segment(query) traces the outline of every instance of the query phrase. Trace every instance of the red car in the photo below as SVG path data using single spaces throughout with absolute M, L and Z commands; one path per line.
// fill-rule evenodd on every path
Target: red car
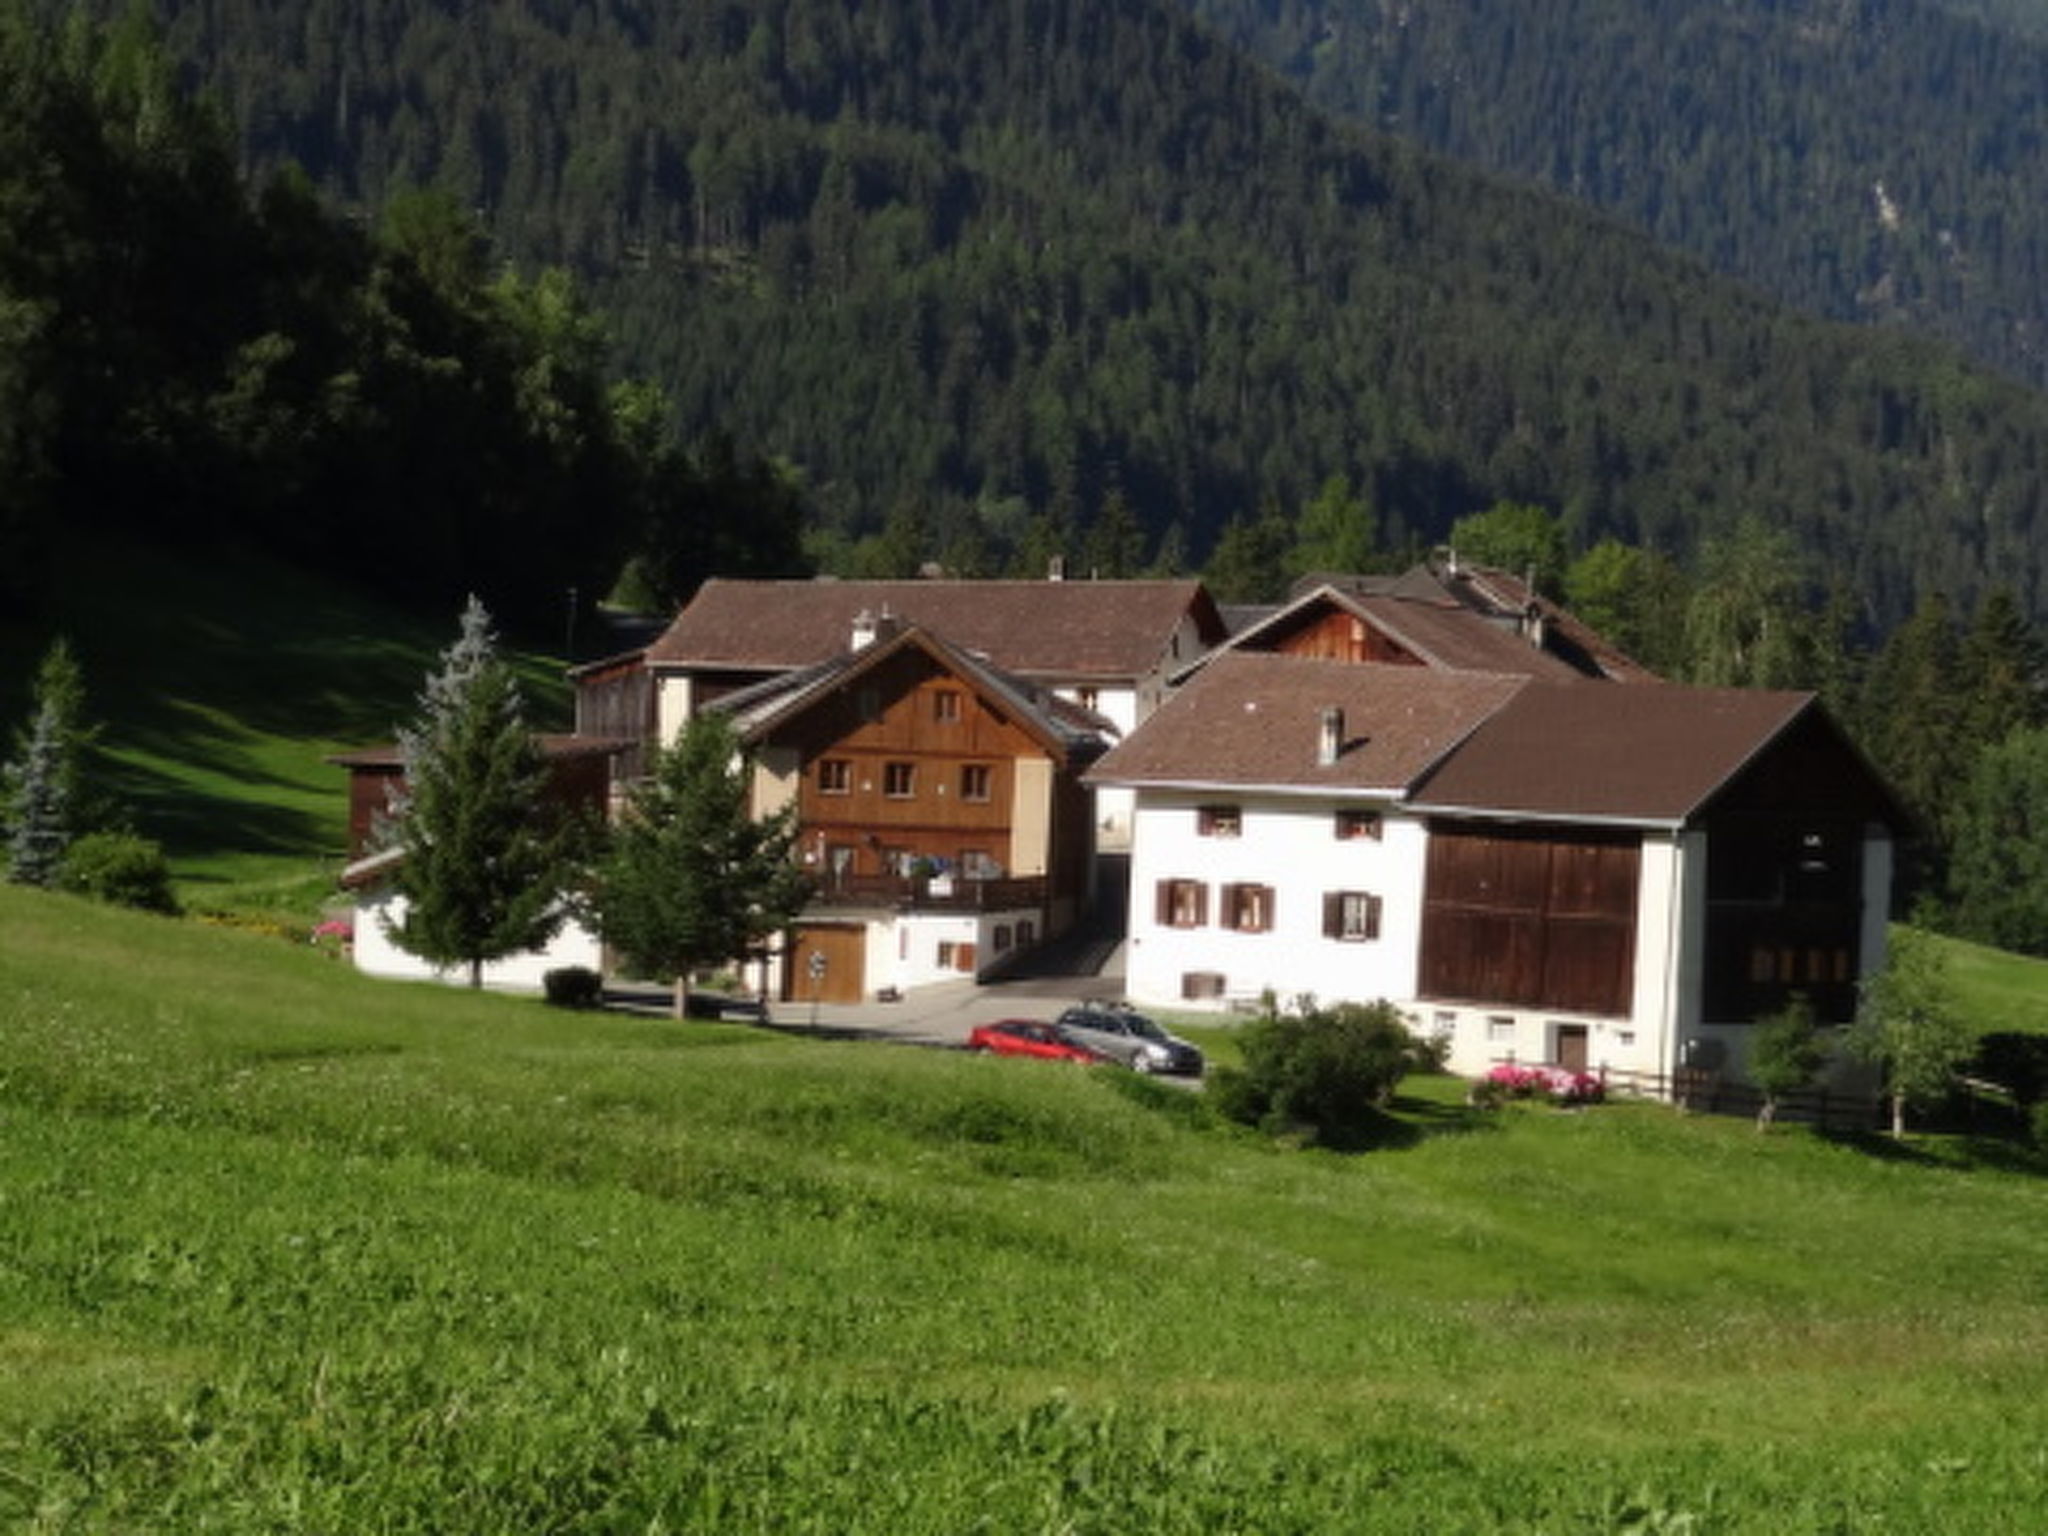
M 977 1052 L 1084 1063 L 1101 1063 L 1109 1059 L 1101 1053 L 1071 1040 L 1054 1024 L 1038 1020 L 1008 1019 L 981 1025 L 971 1030 L 967 1043 L 969 1049 Z

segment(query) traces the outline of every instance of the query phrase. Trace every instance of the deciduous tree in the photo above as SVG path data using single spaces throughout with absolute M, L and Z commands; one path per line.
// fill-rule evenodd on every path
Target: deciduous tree
M 1763 1095 L 1757 1121 L 1759 1133 L 1771 1126 L 1783 1098 L 1809 1085 L 1825 1060 L 1826 1049 L 1812 1005 L 1805 993 L 1794 994 L 1784 1007 L 1758 1020 L 1752 1042 L 1749 1069 L 1750 1078 Z
M 1866 984 L 1852 1043 L 1859 1054 L 1879 1067 L 1890 1108 L 1892 1136 L 1903 1137 L 1908 1109 L 1922 1109 L 1941 1100 L 1952 1084 L 1956 1071 L 1972 1054 L 1975 1041 L 1957 1009 L 1943 953 L 1931 936 L 1913 927 L 1894 928 L 1886 966 Z

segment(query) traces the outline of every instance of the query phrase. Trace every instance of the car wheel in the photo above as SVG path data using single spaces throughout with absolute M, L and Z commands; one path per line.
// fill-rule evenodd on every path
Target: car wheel
M 1131 1069 L 1142 1074 L 1150 1074 L 1155 1071 L 1155 1066 L 1148 1056 L 1142 1052 L 1133 1056 L 1130 1062 Z

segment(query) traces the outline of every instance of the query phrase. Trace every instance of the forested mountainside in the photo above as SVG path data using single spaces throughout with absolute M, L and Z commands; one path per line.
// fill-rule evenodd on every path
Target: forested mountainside
M 1187 0 L 1192 11 L 1277 68 L 1324 108 L 1493 171 L 1547 185 L 1615 214 L 1664 242 L 1820 315 L 1907 326 L 1951 341 L 2039 386 L 2048 374 L 2048 10 L 2030 0 L 1808 0 L 1706 5 L 1674 0 L 1555 0 L 1507 5 L 1463 0 Z
M 402 182 L 436 182 L 484 212 L 503 249 L 524 261 L 567 261 L 595 285 L 630 359 L 662 380 L 691 433 L 718 427 L 801 468 L 816 519 L 848 539 L 895 519 L 902 547 L 975 571 L 1061 549 L 1103 568 L 1199 561 L 1223 526 L 1271 504 L 1290 516 L 1332 476 L 1346 476 L 1372 506 L 1382 550 L 1440 537 L 1456 516 L 1506 497 L 1558 507 L 1581 541 L 1610 531 L 1682 554 L 1745 511 L 1785 526 L 1887 624 L 1936 586 L 1967 602 L 2000 579 L 2040 613 L 2048 406 L 2035 394 L 1905 338 L 1832 328 L 1787 312 L 1556 198 L 1486 181 L 1385 139 L 1337 128 L 1166 0 L 1020 0 L 987 5 L 540 1 L 479 8 L 403 0 L 165 0 L 171 41 L 241 126 L 251 164 L 295 158 L 333 195 L 376 207 Z

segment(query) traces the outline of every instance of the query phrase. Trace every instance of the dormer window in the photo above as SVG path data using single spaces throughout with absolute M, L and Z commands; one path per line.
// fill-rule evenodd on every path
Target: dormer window
M 1232 838 L 1240 836 L 1242 832 L 1242 810 L 1238 805 L 1208 805 L 1197 808 L 1197 830 L 1199 835 L 1207 837 Z

